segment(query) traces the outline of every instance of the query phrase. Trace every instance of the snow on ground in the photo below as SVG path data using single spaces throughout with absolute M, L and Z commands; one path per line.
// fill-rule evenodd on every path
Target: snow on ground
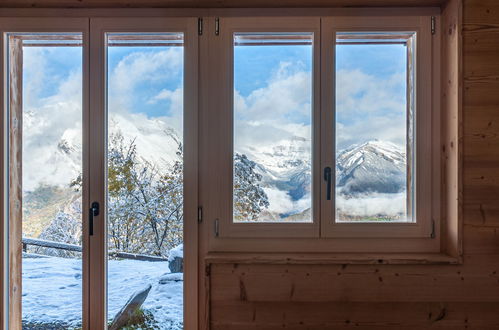
M 23 321 L 32 324 L 59 324 L 69 327 L 75 327 L 81 325 L 82 287 L 82 261 L 78 259 L 48 257 L 46 258 L 23 258 Z M 154 328 L 160 329 L 177 330 L 182 329 L 183 313 L 183 283 L 181 274 L 173 274 L 161 277 L 169 271 L 167 262 L 153 262 L 130 260 L 109 260 L 108 267 L 108 316 L 111 320 L 133 293 L 151 283 L 152 288 L 143 306 L 144 309 L 150 311 L 158 325 Z M 160 277 L 162 280 L 160 285 L 159 281 Z

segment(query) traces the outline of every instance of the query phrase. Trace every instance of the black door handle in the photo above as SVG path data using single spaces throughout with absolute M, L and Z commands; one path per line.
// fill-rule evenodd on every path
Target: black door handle
M 99 203 L 97 202 L 93 202 L 89 211 L 89 235 L 92 236 L 94 231 L 93 229 L 94 217 L 99 215 Z
M 324 170 L 324 179 L 326 182 L 326 198 L 327 200 L 331 200 L 331 183 L 332 185 L 331 168 L 329 167 L 325 167 Z

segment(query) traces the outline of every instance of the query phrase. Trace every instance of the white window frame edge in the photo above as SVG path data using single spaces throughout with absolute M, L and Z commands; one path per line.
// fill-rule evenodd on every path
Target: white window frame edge
M 223 157 L 219 157 L 218 175 L 220 179 L 218 186 L 221 198 L 217 198 L 220 204 L 217 216 L 212 219 L 210 225 L 213 229 L 213 235 L 210 235 L 209 244 L 211 251 L 267 251 L 275 249 L 286 251 L 335 251 L 344 252 L 371 251 L 382 252 L 386 251 L 413 252 L 438 252 L 440 248 L 440 208 L 437 203 L 440 198 L 440 177 L 439 142 L 440 138 L 439 121 L 439 105 L 438 100 L 439 74 L 437 61 L 440 55 L 439 34 L 431 36 L 430 25 L 431 16 L 407 15 L 399 16 L 367 16 L 321 17 L 322 24 L 321 29 L 321 81 L 322 96 L 321 101 L 322 115 L 327 104 L 324 99 L 324 89 L 328 85 L 324 83 L 327 72 L 325 67 L 328 57 L 324 55 L 324 48 L 327 41 L 326 35 L 331 32 L 324 28 L 328 20 L 334 20 L 337 26 L 343 31 L 352 30 L 352 21 L 365 21 L 372 17 L 371 22 L 385 18 L 384 24 L 371 25 L 371 29 L 387 31 L 396 30 L 417 31 L 428 36 L 426 53 L 430 68 L 436 65 L 438 69 L 426 74 L 435 81 L 434 89 L 429 88 L 427 103 L 436 110 L 429 113 L 433 116 L 433 122 L 429 136 L 434 135 L 434 147 L 430 155 L 431 162 L 438 173 L 432 173 L 433 179 L 429 183 L 433 185 L 430 189 L 438 196 L 430 198 L 429 219 L 424 226 L 397 223 L 393 224 L 372 224 L 382 228 L 391 227 L 392 234 L 378 233 L 371 235 L 360 232 L 345 235 L 338 232 L 331 234 L 329 219 L 324 217 L 324 213 L 328 212 L 324 200 L 325 188 L 320 176 L 321 170 L 325 165 L 325 160 L 321 158 L 321 167 L 314 166 L 315 176 L 318 180 L 321 193 L 320 204 L 321 210 L 320 223 L 321 229 L 320 235 L 310 235 L 310 232 L 303 232 L 299 226 L 308 224 L 278 223 L 250 223 L 246 224 L 232 223 L 232 206 L 223 205 L 224 196 L 227 203 L 232 203 L 232 181 L 228 183 L 223 179 L 226 175 Z M 218 45 L 218 49 L 225 49 L 225 56 L 222 50 L 213 57 L 219 58 L 218 69 L 224 71 L 219 75 L 221 83 L 217 85 L 218 90 L 224 88 L 232 93 L 232 86 L 228 86 L 224 80 L 231 81 L 232 67 L 229 74 L 223 65 L 232 66 L 232 62 L 227 63 L 227 43 L 222 47 L 216 43 L 216 37 L 212 37 L 214 45 Z M 219 131 L 223 131 L 232 126 L 232 113 L 227 120 L 227 109 L 232 110 L 232 97 L 228 102 L 226 97 L 219 108 L 221 112 L 215 114 L 219 119 Z M 226 34 L 227 21 L 231 19 L 237 20 L 246 19 L 251 21 L 270 18 L 219 18 L 222 26 L 219 38 Z M 287 238 L 283 247 L 279 247 L 274 244 L 266 242 L 261 238 Z M 229 149 L 232 157 L 232 135 L 225 135 L 230 138 L 231 146 L 218 147 L 218 154 L 227 157 Z M 352 249 L 351 246 L 358 242 L 371 248 Z M 377 238 L 391 238 L 390 244 L 384 245 Z M 421 73 L 417 73 L 418 93 L 420 95 Z M 360 24 L 359 29 L 365 31 L 369 31 L 369 24 Z M 320 238 L 349 238 L 340 240 L 316 240 Z M 404 233 L 396 227 L 413 227 Z M 322 130 L 321 137 L 315 140 L 327 141 Z M 418 46 L 418 62 L 421 57 L 421 46 Z M 339 24 L 342 20 L 346 26 L 343 30 Z M 285 17 L 299 22 L 298 17 Z M 274 31 L 286 31 L 282 29 L 274 27 Z M 255 249 L 255 243 L 261 243 L 260 247 Z M 265 29 L 265 25 L 260 22 L 259 27 Z M 230 38 L 230 51 L 232 51 L 232 38 Z M 330 243 L 326 245 L 318 241 L 326 241 Z M 258 28 L 247 31 L 259 32 Z M 415 24 L 411 25 L 407 23 L 408 19 Z M 435 238 L 431 238 L 433 227 Z M 265 32 L 272 32 L 268 26 Z M 424 65 L 418 64 L 418 71 Z M 322 149 L 327 143 L 321 143 Z M 233 230 L 236 226 L 242 229 Z M 365 238 L 369 238 L 367 246 Z M 303 29 L 299 32 L 309 32 Z M 229 163 L 225 160 L 227 168 Z M 292 244 L 295 248 L 288 247 Z M 225 141 L 221 137 L 219 141 Z M 420 125 L 416 125 L 417 130 Z
M 323 51 L 332 53 L 324 58 L 334 58 L 334 47 L 329 46 L 335 44 L 335 32 L 404 31 L 417 32 L 416 51 L 416 72 L 415 76 L 416 84 L 415 89 L 416 93 L 415 126 L 415 153 L 416 162 L 415 205 L 416 222 L 412 223 L 335 223 L 334 196 L 330 207 L 326 204 L 323 209 L 321 233 L 323 237 L 363 237 L 370 238 L 374 237 L 385 238 L 397 237 L 414 238 L 431 238 L 433 227 L 438 226 L 439 215 L 432 214 L 432 204 L 439 200 L 439 192 L 432 187 L 432 172 L 441 168 L 432 169 L 433 163 L 433 148 L 439 148 L 439 136 L 433 136 L 432 125 L 432 114 L 438 111 L 432 101 L 433 84 L 427 82 L 432 82 L 432 65 L 433 61 L 431 25 L 431 16 L 385 17 L 374 17 L 327 18 L 323 20 Z M 329 117 L 328 109 L 335 109 L 334 96 L 323 89 L 323 101 L 326 108 L 323 114 Z M 325 156 L 323 166 L 335 166 L 328 161 L 335 158 L 331 151 L 335 145 L 329 146 L 325 142 L 323 152 Z M 325 75 L 335 75 L 332 60 L 323 62 Z M 335 141 L 335 136 L 328 136 L 324 141 Z M 328 119 L 324 122 L 334 122 L 334 118 Z M 327 79 L 323 79 L 323 84 L 328 85 Z M 436 220 L 434 226 L 431 220 Z
M 221 78 L 213 95 L 220 97 L 222 105 L 215 111 L 220 111 L 215 114 L 220 120 L 220 139 L 219 150 L 220 154 L 217 172 L 220 182 L 219 214 L 216 227 L 218 237 L 267 237 L 315 237 L 319 236 L 320 198 L 320 161 L 320 129 L 313 129 L 312 164 L 313 171 L 312 182 L 312 195 L 319 198 L 313 198 L 312 211 L 312 223 L 233 223 L 233 187 L 232 176 L 228 176 L 227 173 L 233 173 L 233 71 L 234 67 L 233 58 L 233 33 L 240 32 L 314 32 L 313 53 L 313 67 L 312 82 L 313 86 L 312 105 L 312 125 L 320 128 L 320 90 L 314 86 L 320 86 L 319 80 L 320 74 L 320 17 L 305 17 L 301 18 L 289 17 L 246 17 L 238 18 L 228 17 L 219 19 L 222 27 L 219 36 L 213 39 L 213 45 L 218 51 L 219 70 Z

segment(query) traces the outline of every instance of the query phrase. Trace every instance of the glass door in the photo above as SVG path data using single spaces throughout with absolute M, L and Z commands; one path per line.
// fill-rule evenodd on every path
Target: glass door
M 8 281 L 8 329 L 177 329 L 197 327 L 197 194 L 197 47 L 198 43 L 197 18 L 35 19 L 3 19 L 0 25 L 4 83 L 1 133 L 2 173 L 1 182 L 7 197 L 0 204 L 7 233 Z M 187 304 L 194 307 L 189 314 L 183 313 Z
M 197 19 L 92 19 L 92 46 L 98 50 L 100 65 L 95 75 L 106 79 L 98 81 L 101 111 L 95 112 L 99 119 L 99 126 L 95 127 L 96 141 L 103 149 L 104 157 L 96 155 L 95 166 L 98 171 L 95 195 L 89 208 L 97 207 L 93 234 L 101 243 L 101 272 L 93 276 L 104 276 L 104 282 L 98 284 L 105 287 L 103 299 L 107 311 L 101 317 L 110 329 L 140 328 L 155 329 L 184 329 L 184 274 L 188 260 L 184 261 L 184 245 L 188 229 L 184 225 L 197 209 L 196 201 L 187 200 L 186 186 L 192 187 L 192 180 L 196 180 L 195 163 L 191 161 L 195 151 L 190 127 L 195 121 L 195 74 L 197 35 Z M 198 195 L 193 191 L 188 195 L 193 197 Z M 194 217 L 190 222 L 197 223 Z
M 5 89 L 3 118 L 4 142 L 7 148 L 4 158 L 8 159 L 6 175 L 8 212 L 7 216 L 9 269 L 9 328 L 38 329 L 80 329 L 83 323 L 83 275 L 86 249 L 83 206 L 86 201 L 87 190 L 83 141 L 85 133 L 84 119 L 87 111 L 86 69 L 87 19 L 62 19 L 55 24 L 48 20 L 19 19 L 15 20 L 2 20 L 4 45 Z

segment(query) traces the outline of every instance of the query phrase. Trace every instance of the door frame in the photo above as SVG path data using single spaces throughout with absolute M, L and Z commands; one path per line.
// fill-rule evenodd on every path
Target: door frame
M 17 165 L 14 171 L 9 171 L 11 164 L 22 162 L 22 126 L 19 130 L 22 119 L 10 110 L 10 88 L 8 54 L 9 50 L 5 39 L 6 33 L 24 32 L 45 33 L 78 32 L 82 33 L 82 129 L 82 142 L 87 138 L 85 119 L 89 111 L 89 93 L 86 82 L 88 81 L 88 46 L 89 31 L 88 26 L 88 18 L 72 18 L 60 17 L 56 19 L 46 18 L 0 18 L 0 75 L 2 83 L 0 94 L 2 117 L 2 125 L 0 125 L 1 164 L 1 173 L 0 177 L 1 191 L 0 210 L 2 215 L 0 225 L 2 230 L 1 255 L 2 303 L 0 323 L 4 329 L 21 329 L 22 315 L 21 309 L 22 305 L 22 223 L 14 220 L 14 216 L 22 217 L 22 208 L 21 185 L 14 186 L 9 177 L 16 176 L 19 181 L 23 164 Z M 82 244 L 83 248 L 82 261 L 83 282 L 81 286 L 85 287 L 85 273 L 88 262 L 86 251 L 89 243 L 84 234 Z M 84 178 L 88 170 L 87 153 L 85 146 L 82 151 L 82 170 Z M 83 182 L 82 193 L 82 203 L 86 203 L 88 196 L 88 182 Z M 87 223 L 82 221 L 82 232 L 87 231 Z M 83 208 L 82 220 L 89 216 Z M 10 141 L 14 136 L 14 146 L 12 149 Z M 85 299 L 82 306 L 84 312 L 86 304 Z
M 10 134 L 9 113 L 7 47 L 4 38 L 6 32 L 81 32 L 83 36 L 82 89 L 82 128 L 83 132 L 82 169 L 84 179 L 82 183 L 82 252 L 83 294 L 82 319 L 83 329 L 105 329 L 107 325 L 107 298 L 106 294 L 107 272 L 107 222 L 102 220 L 106 214 L 106 165 L 107 135 L 105 79 L 105 46 L 102 32 L 122 30 L 128 32 L 184 32 L 184 86 L 190 86 L 184 90 L 184 276 L 184 327 L 190 329 L 198 328 L 198 225 L 197 221 L 198 195 L 198 19 L 193 17 L 164 17 L 151 17 L 94 18 L 88 17 L 31 17 L 27 18 L 13 17 L 0 17 L 0 49 L 2 86 L 0 90 L 2 121 L 0 128 L 0 220 L 0 271 L 1 296 L 0 301 L 0 327 L 4 329 L 21 329 L 22 317 L 21 307 L 22 303 L 22 262 L 21 225 L 14 222 L 9 214 L 12 210 L 9 189 Z M 99 201 L 102 211 L 96 219 L 93 237 L 88 234 L 88 220 L 91 201 Z
M 197 287 L 198 252 L 197 248 L 198 234 L 197 216 L 198 196 L 198 109 L 198 50 L 197 17 L 114 17 L 112 18 L 90 18 L 90 97 L 90 139 L 87 145 L 94 146 L 89 155 L 91 160 L 89 172 L 90 183 L 89 202 L 97 201 L 101 206 L 101 211 L 94 226 L 94 234 L 90 240 L 89 257 L 96 268 L 90 270 L 89 278 L 96 280 L 89 284 L 89 291 L 98 293 L 89 308 L 86 323 L 84 317 L 84 329 L 104 329 L 107 321 L 107 221 L 98 221 L 107 217 L 106 194 L 107 186 L 106 169 L 107 142 L 106 61 L 105 32 L 184 32 L 184 86 L 190 86 L 184 89 L 184 138 L 183 142 L 184 150 L 184 316 L 184 329 L 194 329 L 198 328 Z M 91 206 L 87 202 L 87 209 Z

